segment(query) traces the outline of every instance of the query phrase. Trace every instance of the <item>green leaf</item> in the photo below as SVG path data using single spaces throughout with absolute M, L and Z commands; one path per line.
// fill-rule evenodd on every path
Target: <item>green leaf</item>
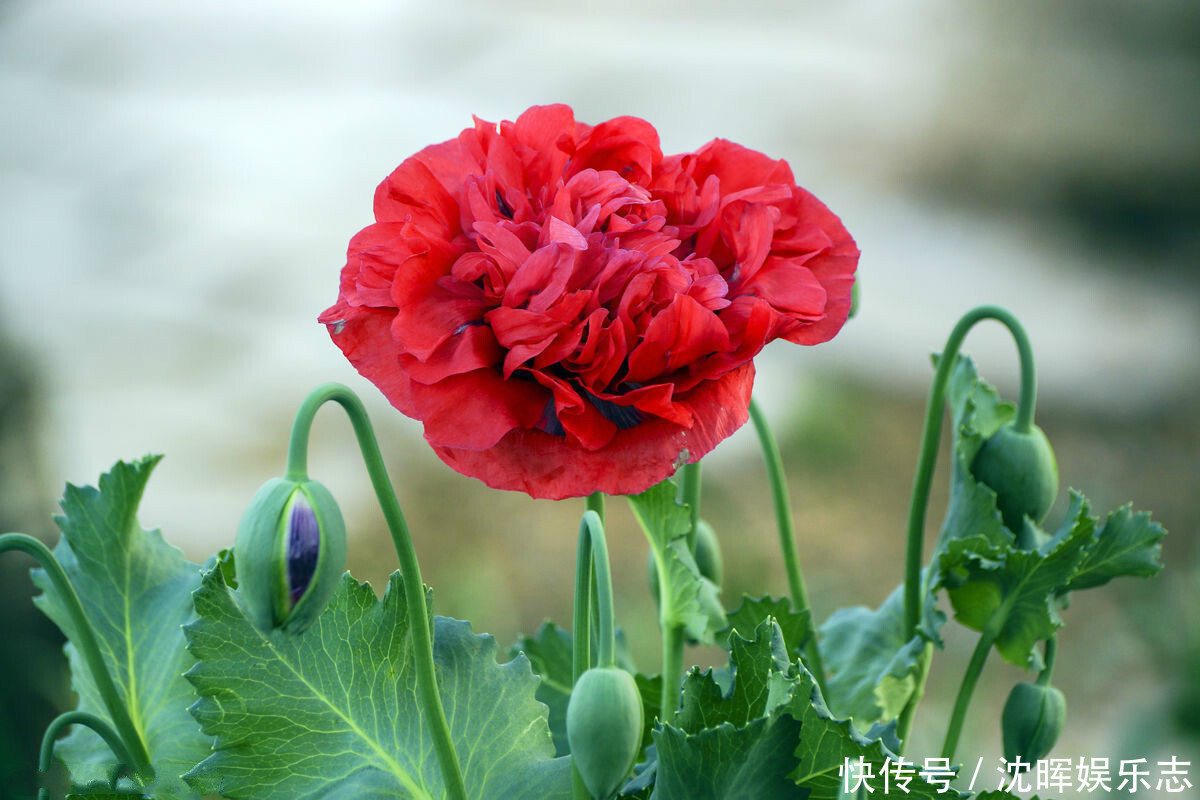
M 633 512 L 645 532 L 655 556 L 662 599 L 659 609 L 660 623 L 663 627 L 683 628 L 692 639 L 709 644 L 714 643 L 714 633 L 726 626 L 725 614 L 718 599 L 719 589 L 700 573 L 694 558 L 686 543 L 686 535 L 692 526 L 687 506 L 676 503 L 677 489 L 668 479 L 639 494 L 628 497 Z
M 235 594 L 226 586 L 219 568 L 208 572 L 194 598 L 199 619 L 186 627 L 190 649 L 198 661 L 187 675 L 202 697 L 191 710 L 206 733 L 216 738 L 215 752 L 186 777 L 199 791 L 219 793 L 232 799 L 275 800 L 306 798 L 330 800 L 371 797 L 443 798 L 441 775 L 417 697 L 404 595 L 398 573 L 393 575 L 383 599 L 378 601 L 370 587 L 345 576 L 330 602 L 311 629 L 299 637 L 280 631 L 262 634 L 245 617 Z M 471 799 L 570 798 L 569 759 L 555 758 L 545 707 L 535 699 L 538 683 L 523 655 L 503 665 L 496 664 L 497 645 L 490 636 L 472 634 L 466 622 L 435 617 L 435 659 L 445 710 Z
M 191 595 L 200 582 L 200 566 L 187 561 L 179 550 L 167 544 L 158 530 L 144 531 L 137 521 L 137 510 L 151 472 L 162 456 L 150 456 L 133 463 L 119 462 L 99 480 L 99 488 L 68 485 L 61 503 L 64 514 L 55 519 L 63 534 L 54 552 L 75 589 L 88 616 L 109 671 L 148 750 L 157 778 L 146 790 L 160 800 L 196 797 L 179 777 L 210 753 L 210 742 L 186 711 L 197 695 L 182 674 L 193 662 L 185 647 L 181 625 L 193 617 Z M 106 782 L 117 761 L 100 738 L 78 726 L 54 747 L 78 785 Z M 66 647 L 79 708 L 108 720 L 108 714 L 89 671 L 73 644 Z M 78 638 L 62 600 L 42 570 L 33 570 L 34 583 L 44 592 L 34 602 L 72 639 Z
M 1103 526 L 1096 532 L 1093 542 L 1067 587 L 1067 591 L 1076 591 L 1103 585 L 1115 577 L 1124 576 L 1150 577 L 1161 571 L 1161 540 L 1167 532 L 1157 523 L 1153 522 L 1147 512 L 1133 513 L 1129 504 L 1108 515 Z
M 1095 529 L 1095 521 L 1086 514 L 1086 506 L 1077 495 L 1072 524 L 1068 532 L 1051 540 L 1047 553 L 989 546 L 981 538 L 952 542 L 942 558 L 943 572 L 957 574 L 956 587 L 947 590 L 958 621 L 975 630 L 982 630 L 997 611 L 1002 614 L 1003 623 L 995 640 L 995 646 L 1005 660 L 1018 666 L 1040 669 L 1040 658 L 1034 644 L 1051 636 L 1063 624 L 1054 603 L 1061 587 L 1066 587 L 1080 565 Z
M 810 673 L 800 667 L 798 678 L 792 679 L 789 701 L 782 709 L 801 722 L 800 740 L 794 752 L 799 762 L 791 776 L 797 785 L 810 791 L 809 800 L 837 800 L 844 781 L 841 771 L 847 762 L 858 763 L 859 759 L 874 766 L 874 775 L 880 775 L 887 760 L 895 758 L 879 738 L 868 738 L 858 732 L 848 719 L 836 719 L 829 710 Z M 923 798 L 944 800 L 957 797 L 956 793 L 939 792 L 937 787 L 914 775 L 904 796 L 915 800 Z M 882 784 L 873 784 L 879 792 Z
M 653 734 L 658 722 L 658 711 L 661 707 L 662 689 L 661 675 L 647 675 L 639 672 L 634 674 L 635 682 L 642 700 L 644 712 L 644 726 L 642 744 L 644 750 L 652 746 Z
M 727 697 L 714 679 L 711 670 L 701 673 L 697 667 L 688 673 L 683 683 L 681 708 L 676 719 L 676 726 L 689 734 L 726 723 L 739 727 L 771 712 L 770 681 L 772 675 L 789 673 L 790 664 L 781 629 L 773 618 L 767 617 L 754 631 L 754 639 L 749 641 L 736 632 L 729 637 L 731 670 L 734 683 Z
M 919 671 L 919 662 L 927 643 L 921 636 L 907 637 L 904 622 L 903 583 L 875 610 L 862 606 L 839 609 L 822 625 L 820 645 L 830 675 L 827 681 L 827 704 L 838 716 L 851 718 L 862 731 L 875 724 L 897 718 L 915 690 Z M 944 618 L 936 608 L 934 596 L 926 594 L 925 614 L 938 618 L 937 626 Z
M 566 732 L 566 712 L 573 684 L 573 658 L 571 634 L 559 629 L 552 621 L 546 621 L 533 637 L 523 637 L 509 649 L 509 657 L 514 658 L 521 652 L 528 658 L 532 671 L 541 679 L 535 695 L 537 700 L 545 704 L 549 710 L 549 726 L 555 747 L 555 754 L 561 756 L 569 753 Z
M 938 558 L 951 541 L 971 537 L 981 537 L 998 546 L 1012 545 L 1014 534 L 1005 528 L 997 508 L 995 491 L 973 479 L 969 468 L 984 441 L 1015 415 L 1012 404 L 1000 400 L 994 388 L 979 377 L 972 358 L 958 355 L 947 385 L 947 398 L 954 431 L 951 466 L 950 499 L 937 541 L 929 560 L 936 570 Z M 935 572 L 931 589 L 937 591 L 937 576 Z M 930 641 L 938 641 L 934 631 Z
M 652 800 L 802 800 L 807 794 L 787 776 L 797 762 L 792 754 L 801 724 L 787 714 L 756 718 L 743 728 L 726 723 L 691 734 L 670 726 L 663 726 L 655 732 L 658 761 Z
M 753 598 L 748 595 L 743 595 L 742 601 L 736 610 L 728 614 L 726 627 L 717 632 L 718 643 L 724 643 L 730 634 L 736 630 L 744 635 L 752 635 L 761 622 L 769 617 L 774 618 L 781 630 L 787 653 L 793 658 L 802 654 L 802 650 L 813 633 L 811 613 L 807 608 L 803 613 L 793 610 L 790 598 L 772 598 L 768 596 Z

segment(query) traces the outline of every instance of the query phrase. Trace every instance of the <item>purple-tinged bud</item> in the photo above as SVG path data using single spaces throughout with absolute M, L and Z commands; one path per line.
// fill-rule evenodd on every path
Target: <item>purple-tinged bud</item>
M 265 484 L 254 497 L 240 524 L 235 545 L 235 562 L 239 585 L 248 617 L 263 631 L 281 628 L 297 634 L 310 626 L 326 605 L 344 569 L 346 551 L 345 528 L 340 512 L 332 496 L 321 484 L 310 480 L 299 482 L 286 479 L 274 479 Z
M 318 565 L 321 542 L 321 534 L 315 511 L 302 492 L 298 491 L 293 494 L 287 528 L 285 556 L 290 602 L 293 607 L 298 602 L 313 580 Z

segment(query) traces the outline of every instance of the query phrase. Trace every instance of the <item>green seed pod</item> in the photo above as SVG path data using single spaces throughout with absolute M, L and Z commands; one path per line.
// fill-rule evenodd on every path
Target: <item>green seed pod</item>
M 1027 432 L 1018 432 L 1011 422 L 1003 426 L 984 443 L 974 459 L 971 470 L 975 478 L 995 491 L 997 495 L 997 506 L 1008 529 L 1018 535 L 1022 533 L 1026 515 L 1038 525 L 1044 520 L 1058 493 L 1058 472 L 1054 454 L 1044 433 L 1035 425 Z
M 566 715 L 567 737 L 573 762 L 589 792 L 598 800 L 606 800 L 619 789 L 627 777 L 641 748 L 644 718 L 641 697 L 632 675 L 621 668 L 600 666 L 589 669 L 582 674 L 571 692 Z
M 697 523 L 694 557 L 701 576 L 708 578 L 714 584 L 719 587 L 723 576 L 723 561 L 718 540 L 711 526 L 704 519 Z M 647 556 L 647 574 L 652 595 L 656 600 L 659 596 L 659 579 L 655 556 L 652 549 Z
M 311 480 L 300 482 L 280 478 L 269 481 L 256 493 L 240 523 L 235 542 L 235 563 L 239 585 L 250 620 L 264 632 L 280 627 L 291 633 L 299 633 L 308 628 L 324 608 L 334 590 L 345 567 L 346 535 L 344 521 L 333 497 L 323 485 Z
M 1004 754 L 1007 761 L 1013 763 L 1019 758 L 1027 764 L 1032 764 L 1045 757 L 1055 744 L 1065 724 L 1066 702 L 1063 693 L 1056 687 L 1024 682 L 1014 686 L 1007 700 L 1002 713 L 1002 734 Z

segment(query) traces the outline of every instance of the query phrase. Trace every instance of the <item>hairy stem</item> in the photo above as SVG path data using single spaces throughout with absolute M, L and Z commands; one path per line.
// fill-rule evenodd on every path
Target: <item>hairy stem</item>
M 807 613 L 812 618 L 811 608 L 796 549 L 793 517 L 781 455 L 778 446 L 764 414 L 756 402 L 752 399 L 749 407 L 750 415 L 759 439 L 772 495 L 780 545 L 793 605 L 799 613 Z M 826 673 L 815 634 L 806 641 L 805 650 L 808 666 L 824 695 L 826 688 Z
M 19 550 L 33 557 L 42 566 L 63 603 L 73 627 L 69 637 L 83 657 L 127 756 L 127 764 L 132 767 L 144 784 L 152 783 L 154 775 L 146 745 L 125 704 L 106 666 L 93 630 L 74 588 L 58 560 L 42 542 L 26 534 L 10 533 L 0 536 L 0 553 L 10 550 Z
M 418 560 L 405 519 L 387 472 L 371 423 L 359 398 L 346 386 L 329 382 L 312 391 L 304 401 L 297 413 L 290 438 L 286 478 L 299 481 L 307 479 L 307 450 L 309 434 L 316 411 L 326 402 L 333 401 L 342 406 L 350 420 L 370 479 L 398 555 L 411 632 L 419 701 L 427 722 L 448 796 L 454 800 L 468 800 L 460 765 L 450 734 L 436 677 L 431 629 L 424 585 L 421 578 Z

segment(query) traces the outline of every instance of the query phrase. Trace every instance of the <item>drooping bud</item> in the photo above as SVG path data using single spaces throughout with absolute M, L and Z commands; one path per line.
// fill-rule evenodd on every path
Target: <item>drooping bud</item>
M 1045 757 L 1054 746 L 1065 725 L 1066 701 L 1062 692 L 1053 686 L 1024 682 L 1014 686 L 1007 700 L 1002 713 L 1002 737 L 1005 760 L 1013 764 L 1019 759 L 1026 764 L 1032 764 Z
M 309 627 L 326 605 L 345 566 L 346 538 L 344 522 L 333 496 L 319 483 L 309 480 L 299 482 L 287 479 L 273 479 L 265 484 L 254 497 L 240 523 L 235 544 L 235 562 L 239 585 L 251 621 L 264 632 L 280 627 L 292 633 L 299 633 Z
M 1043 522 L 1058 493 L 1058 471 L 1053 451 L 1044 433 L 1035 424 L 1026 432 L 1018 431 L 1011 422 L 1001 427 L 982 445 L 971 466 L 971 472 L 977 480 L 985 484 L 997 493 L 997 505 L 1006 527 L 1019 537 L 1023 537 L 1024 519 L 1027 515 L 1036 524 Z
M 642 701 L 633 676 L 621 668 L 600 666 L 585 671 L 573 687 L 568 704 L 566 719 L 567 736 L 573 762 L 590 794 L 599 800 L 607 800 L 623 784 L 640 752 L 644 722 Z

